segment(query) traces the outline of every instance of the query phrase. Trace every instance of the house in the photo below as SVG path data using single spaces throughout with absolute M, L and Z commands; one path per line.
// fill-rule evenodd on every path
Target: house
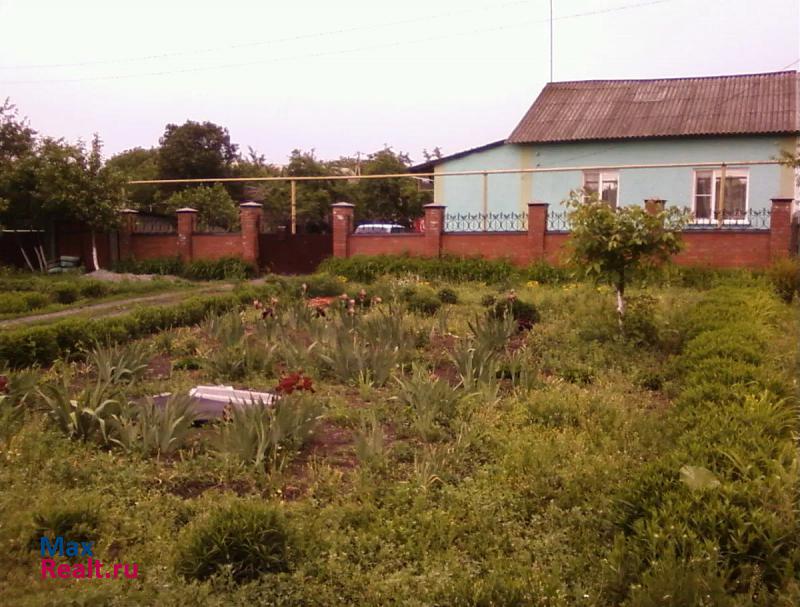
M 771 197 L 799 198 L 795 170 L 778 164 L 755 164 L 777 160 L 783 152 L 797 153 L 800 138 L 800 74 L 794 71 L 745 75 L 643 80 L 602 80 L 548 83 L 508 138 L 418 165 L 411 170 L 419 173 L 434 172 L 434 202 L 447 206 L 447 214 L 486 213 L 524 213 L 530 201 L 548 202 L 552 213 L 573 189 L 586 188 L 613 204 L 642 204 L 645 199 L 663 199 L 669 204 L 692 208 L 697 222 L 711 222 L 719 205 L 722 166 L 710 167 L 701 163 L 750 162 L 725 168 L 724 215 L 728 221 L 744 222 L 753 212 L 769 210 Z M 448 172 L 559 168 L 557 172 L 539 172 L 445 176 Z M 687 166 L 651 168 L 628 168 L 645 164 L 691 164 Z

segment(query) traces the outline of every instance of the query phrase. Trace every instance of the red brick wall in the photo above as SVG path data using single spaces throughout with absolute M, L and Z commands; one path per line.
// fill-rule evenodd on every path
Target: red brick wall
M 771 264 L 770 231 L 735 231 L 726 229 L 722 231 L 685 232 L 682 237 L 686 248 L 673 259 L 677 264 L 722 267 L 763 267 Z M 507 258 L 517 264 L 524 265 L 532 262 L 536 257 L 531 249 L 528 234 L 518 233 L 487 232 L 483 233 L 442 233 L 442 254 L 464 257 L 480 256 L 491 259 Z M 426 253 L 425 240 L 422 234 L 375 235 L 351 235 L 349 241 L 350 255 L 408 254 L 422 256 Z M 544 238 L 544 259 L 551 264 L 562 264 L 566 258 L 569 234 L 561 232 L 547 232 Z
M 410 233 L 408 234 L 368 234 L 350 235 L 349 240 L 349 255 L 378 255 L 383 254 L 398 255 L 407 254 L 421 256 L 425 254 L 426 249 L 424 234 Z
M 218 259 L 222 257 L 241 257 L 242 243 L 241 233 L 236 232 L 234 233 L 208 234 L 194 234 L 192 238 L 192 259 Z
M 676 263 L 683 265 L 697 265 L 721 267 L 763 267 L 771 264 L 770 243 L 770 231 L 756 232 L 738 232 L 725 230 L 717 232 L 688 232 L 683 234 L 684 249 L 675 259 Z
M 475 233 L 443 233 L 442 238 L 442 253 L 462 257 L 469 257 L 477 255 L 490 259 L 508 258 L 521 265 L 529 264 L 531 257 L 527 233 L 518 233 L 477 232 Z
M 149 234 L 131 234 L 131 254 L 133 258 L 139 260 L 168 257 L 175 257 L 178 255 L 177 242 L 177 235 Z

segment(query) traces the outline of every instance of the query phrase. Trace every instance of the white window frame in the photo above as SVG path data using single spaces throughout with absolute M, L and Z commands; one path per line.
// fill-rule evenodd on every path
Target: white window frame
M 620 173 L 618 169 L 607 169 L 603 170 L 590 171 L 584 170 L 582 172 L 582 186 L 585 191 L 586 185 L 586 172 L 598 172 L 598 190 L 597 195 L 602 201 L 602 188 L 605 177 L 608 176 L 617 182 L 617 199 L 615 204 L 615 208 L 619 207 L 621 202 L 621 188 Z
M 717 179 L 721 178 L 721 169 L 716 169 L 712 170 L 707 168 L 703 169 L 698 168 L 693 170 L 692 177 L 692 202 L 693 224 L 698 225 L 711 225 L 719 223 L 716 217 L 717 208 L 716 191 L 716 183 Z M 696 203 L 697 177 L 698 173 L 708 173 L 709 171 L 712 175 L 711 180 L 711 207 L 710 211 L 711 217 L 707 218 L 698 218 L 695 216 L 696 212 Z M 748 168 L 737 168 L 735 169 L 726 169 L 726 177 L 745 177 L 746 181 L 745 188 L 745 217 L 740 219 L 729 218 L 722 221 L 726 224 L 749 224 L 749 214 L 750 176 Z

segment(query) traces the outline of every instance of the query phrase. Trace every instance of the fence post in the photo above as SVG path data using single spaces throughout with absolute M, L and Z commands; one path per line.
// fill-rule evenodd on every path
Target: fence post
M 255 202 L 249 201 L 239 205 L 241 232 L 241 256 L 244 261 L 258 267 L 259 263 L 259 238 L 262 215 L 262 204 Z
M 774 259 L 789 256 L 792 249 L 793 231 L 792 220 L 792 214 L 793 198 L 771 198 L 770 231 L 770 257 Z
M 441 247 L 442 235 L 444 228 L 444 223 L 445 205 L 433 203 L 424 206 L 424 238 L 425 242 L 424 253 L 425 257 L 440 257 L 441 253 Z
M 353 230 L 353 221 L 354 205 L 346 202 L 339 202 L 332 205 L 333 209 L 333 257 L 349 257 L 349 240 Z
M 132 235 L 134 230 L 137 211 L 133 209 L 125 208 L 120 211 L 122 217 L 120 227 L 118 234 L 119 260 L 126 261 L 132 258 Z
M 535 201 L 528 204 L 528 239 L 530 256 L 531 260 L 535 260 L 544 258 L 545 252 L 545 236 L 547 229 L 549 203 Z
M 656 215 L 664 211 L 665 205 L 665 200 L 656 198 L 649 199 L 645 199 L 644 204 L 646 212 L 651 215 Z
M 182 261 L 187 262 L 192 261 L 192 240 L 196 225 L 196 219 L 198 211 L 192 208 L 187 207 L 176 210 L 177 220 L 177 249 L 178 255 Z

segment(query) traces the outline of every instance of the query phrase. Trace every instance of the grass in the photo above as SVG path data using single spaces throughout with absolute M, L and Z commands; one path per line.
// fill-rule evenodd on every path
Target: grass
M 125 280 L 118 282 L 101 281 L 78 274 L 70 275 L 45 275 L 25 273 L 0 268 L 0 321 L 81 308 L 93 304 L 120 301 L 130 298 L 176 291 L 181 292 L 193 286 L 184 281 L 171 281 L 160 279 L 145 281 L 135 281 Z
M 323 316 L 305 310 L 295 281 L 271 285 L 237 316 L 219 316 L 146 339 L 151 363 L 142 371 L 139 349 L 126 356 L 117 349 L 38 371 L 40 388 L 69 377 L 65 391 L 97 400 L 96 381 L 114 359 L 113 395 L 120 402 L 221 380 L 252 389 L 273 389 L 297 372 L 305 380 L 280 413 L 264 412 L 181 431 L 180 449 L 122 449 L 93 431 L 83 440 L 72 439 L 47 417 L 44 400 L 19 393 L 31 382 L 19 380 L 11 403 L 25 404 L 0 452 L 0 541 L 7 555 L 0 577 L 0 603 L 26 606 L 60 604 L 269 605 L 792 605 L 798 602 L 797 496 L 793 446 L 797 331 L 796 309 L 775 297 L 760 279 L 736 276 L 735 285 L 706 291 L 672 285 L 642 291 L 623 338 L 617 327 L 612 293 L 586 284 L 536 284 L 526 280 L 503 287 L 408 278 L 380 283 L 382 303 L 372 305 L 375 286 L 335 280 L 357 303 L 333 301 Z M 100 560 L 139 564 L 139 580 L 40 580 L 39 555 L 28 548 L 42 528 L 92 536 Z M 509 286 L 539 313 L 532 327 L 487 319 L 486 296 L 507 297 Z M 400 289 L 452 289 L 439 311 L 408 307 Z M 492 372 L 470 370 L 482 351 L 491 361 Z M 170 439 L 155 415 L 137 421 Z M 379 377 L 365 371 L 362 361 L 380 361 Z M 96 430 L 96 418 L 83 419 Z

